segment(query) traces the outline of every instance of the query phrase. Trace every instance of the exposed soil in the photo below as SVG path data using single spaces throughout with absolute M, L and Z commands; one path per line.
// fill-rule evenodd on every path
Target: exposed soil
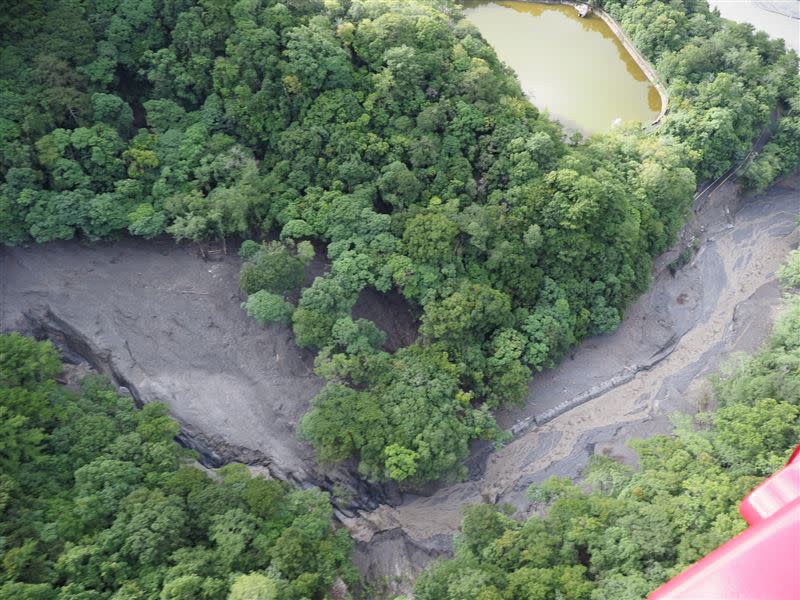
M 377 327 L 386 333 L 386 340 L 384 344 L 384 349 L 390 352 L 409 345 L 417 338 L 419 325 L 417 313 L 406 299 L 398 292 L 394 290 L 387 293 L 382 293 L 370 287 L 363 290 L 360 294 L 352 310 L 352 317 L 356 319 L 363 318 L 373 321 Z

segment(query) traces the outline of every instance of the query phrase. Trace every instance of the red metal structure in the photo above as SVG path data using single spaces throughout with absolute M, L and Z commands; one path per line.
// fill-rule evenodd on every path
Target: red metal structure
M 740 534 L 693 565 L 651 594 L 650 600 L 800 600 L 800 445 L 798 445 L 786 466 L 753 490 L 740 504 L 739 510 L 750 526 Z

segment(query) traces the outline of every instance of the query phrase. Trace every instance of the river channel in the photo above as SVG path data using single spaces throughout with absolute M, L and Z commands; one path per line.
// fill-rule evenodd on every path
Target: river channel
M 476 26 L 485 39 L 493 46 L 499 58 L 515 71 L 525 93 L 535 106 L 546 111 L 569 130 L 589 134 L 608 130 L 616 123 L 631 121 L 650 123 L 658 116 L 661 104 L 658 91 L 606 23 L 596 15 L 580 18 L 573 6 L 543 4 L 517 1 L 495 2 L 468 0 L 463 3 L 465 17 Z

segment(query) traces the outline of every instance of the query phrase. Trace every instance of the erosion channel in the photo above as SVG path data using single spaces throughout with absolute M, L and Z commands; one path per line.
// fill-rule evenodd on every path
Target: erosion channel
M 55 340 L 70 361 L 86 361 L 131 391 L 139 402 L 165 400 L 182 426 L 183 443 L 198 449 L 207 465 L 239 460 L 301 485 L 318 485 L 339 491 L 340 518 L 358 541 L 357 561 L 364 572 L 401 590 L 432 557 L 448 552 L 466 502 L 511 502 L 523 516 L 528 510 L 525 487 L 550 475 L 576 477 L 593 452 L 628 458 L 626 439 L 668 431 L 670 412 L 693 411 L 705 401 L 702 379 L 733 351 L 754 349 L 766 334 L 781 297 L 773 273 L 799 238 L 795 220 L 800 209 L 798 178 L 777 185 L 764 195 L 744 200 L 731 182 L 699 200 L 694 221 L 682 231 L 682 244 L 657 260 L 652 288 L 631 307 L 616 333 L 587 340 L 558 367 L 534 376 L 525 408 L 497 415 L 501 424 L 516 433 L 514 440 L 498 452 L 478 444 L 474 448 L 468 481 L 439 489 L 428 496 L 402 495 L 360 482 L 350 465 L 319 468 L 309 447 L 294 436 L 294 427 L 322 383 L 312 374 L 312 357 L 295 347 L 289 330 L 282 327 L 258 328 L 242 313 L 237 285 L 238 257 L 215 253 L 202 257 L 194 246 L 180 246 L 171 241 L 127 240 L 104 244 L 57 243 L 0 249 L 0 330 L 19 330 Z M 692 261 L 673 275 L 667 267 L 680 249 L 693 241 L 698 250 Z

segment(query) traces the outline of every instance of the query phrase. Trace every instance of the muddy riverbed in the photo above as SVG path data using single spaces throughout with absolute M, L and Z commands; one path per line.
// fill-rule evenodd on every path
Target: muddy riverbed
M 798 178 L 776 186 L 763 196 L 741 201 L 734 184 L 726 184 L 698 207 L 695 222 L 682 233 L 684 244 L 696 238 L 699 250 L 693 261 L 673 277 L 665 267 L 677 251 L 658 258 L 652 288 L 630 308 L 620 329 L 612 335 L 589 339 L 558 367 L 535 376 L 525 408 L 498 414 L 501 424 L 517 433 L 515 440 L 496 453 L 476 444 L 469 481 L 440 489 L 428 497 L 394 494 L 359 481 L 347 465 L 322 469 L 316 464 L 312 449 L 295 437 L 294 428 L 322 383 L 312 373 L 313 357 L 295 347 L 288 328 L 257 326 L 242 313 L 237 283 L 238 258 L 213 252 L 204 257 L 195 248 L 168 241 L 126 240 L 112 244 L 59 243 L 0 249 L 0 328 L 53 338 L 72 361 L 85 360 L 129 389 L 139 401 L 165 400 L 182 427 L 183 442 L 200 450 L 207 464 L 241 461 L 261 467 L 273 475 L 300 485 L 345 486 L 354 499 L 339 515 L 358 541 L 357 560 L 363 572 L 388 583 L 392 592 L 407 589 L 415 573 L 436 556 L 448 552 L 464 504 L 485 501 L 513 503 L 521 517 L 527 514 L 526 487 L 552 474 L 577 477 L 593 451 L 630 460 L 626 439 L 669 431 L 669 415 L 676 410 L 691 411 L 707 400 L 702 379 L 735 350 L 751 351 L 764 339 L 781 297 L 773 274 L 789 250 L 799 242 L 794 218 L 800 210 Z M 555 409 L 576 399 L 589 400 L 550 421 Z M 365 298 L 365 313 L 381 312 L 381 296 Z
M 450 551 L 451 535 L 457 532 L 463 505 L 478 502 L 511 503 L 521 519 L 530 513 L 526 493 L 529 485 L 554 475 L 577 478 L 594 452 L 632 462 L 633 454 L 625 444 L 629 439 L 670 432 L 670 415 L 678 411 L 691 413 L 706 407 L 710 397 L 704 380 L 735 352 L 753 352 L 766 337 L 782 299 L 774 274 L 790 250 L 800 243 L 796 221 L 800 208 L 800 177 L 777 185 L 763 195 L 745 200 L 731 182 L 699 200 L 694 221 L 682 231 L 682 246 L 696 241 L 698 251 L 691 263 L 672 276 L 667 266 L 677 255 L 677 248 L 657 259 L 651 289 L 630 307 L 620 328 L 612 335 L 590 338 L 557 367 L 534 376 L 525 408 L 498 414 L 499 423 L 518 432 L 514 440 L 498 452 L 477 447 L 472 460 L 473 477 L 467 482 L 443 488 L 428 497 L 407 496 L 399 506 L 382 506 L 347 522 L 363 551 L 362 563 L 373 565 L 373 574 L 392 573 L 397 583 L 391 591 L 407 590 L 420 557 Z M 584 402 L 549 421 L 555 407 L 575 399 Z

